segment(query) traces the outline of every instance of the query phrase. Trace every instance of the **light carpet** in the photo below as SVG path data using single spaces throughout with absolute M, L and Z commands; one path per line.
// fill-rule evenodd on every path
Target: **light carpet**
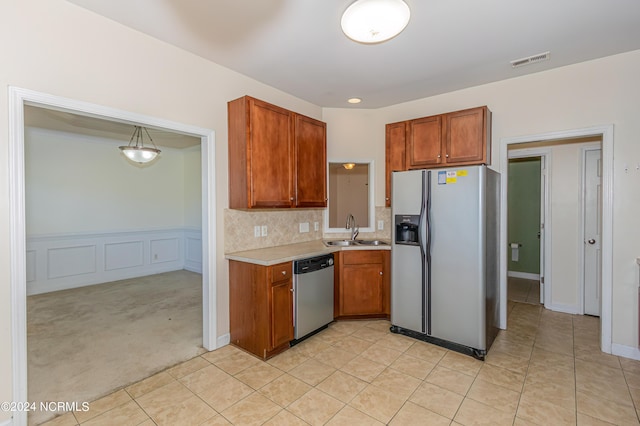
M 206 352 L 202 346 L 202 278 L 200 274 L 182 270 L 162 274 L 31 296 L 27 297 L 28 373 L 28 398 L 29 402 L 51 401 L 76 402 L 91 401 L 171 366 Z M 53 416 L 40 412 L 29 414 L 29 424 L 35 424 Z

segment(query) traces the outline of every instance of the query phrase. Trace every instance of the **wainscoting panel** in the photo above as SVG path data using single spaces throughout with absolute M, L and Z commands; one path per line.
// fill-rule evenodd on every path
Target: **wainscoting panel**
M 176 261 L 180 258 L 181 251 L 180 250 L 180 242 L 178 238 L 173 238 L 169 239 L 159 239 L 151 240 L 150 243 L 151 263 L 162 263 Z
M 90 245 L 50 248 L 47 251 L 47 279 L 53 279 L 94 273 L 97 271 L 96 258 L 96 245 Z
M 27 295 L 37 294 L 143 276 L 183 269 L 202 273 L 202 239 L 200 230 L 189 228 L 173 228 L 171 229 L 83 234 L 73 234 L 38 236 L 27 236 L 26 270 L 27 274 Z
M 114 243 L 109 243 L 105 244 L 105 271 L 120 269 L 135 267 L 139 267 L 144 265 L 144 243 L 143 239 L 138 241 L 134 241 Z
M 185 269 L 193 272 L 202 273 L 202 242 L 201 231 L 197 230 L 187 230 L 185 233 Z

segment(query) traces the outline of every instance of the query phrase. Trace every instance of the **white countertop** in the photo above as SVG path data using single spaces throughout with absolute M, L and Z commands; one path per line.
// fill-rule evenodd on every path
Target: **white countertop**
M 316 240 L 307 242 L 259 249 L 248 250 L 224 254 L 226 259 L 239 261 L 267 266 L 285 262 L 337 252 L 344 250 L 391 250 L 391 245 L 369 246 L 364 246 L 360 245 L 354 246 L 327 246 L 323 244 L 323 240 Z

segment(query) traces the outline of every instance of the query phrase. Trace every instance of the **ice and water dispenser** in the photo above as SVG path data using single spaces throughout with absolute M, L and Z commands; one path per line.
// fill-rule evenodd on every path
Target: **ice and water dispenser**
M 414 245 L 419 245 L 419 235 L 420 215 L 395 215 L 395 244 Z

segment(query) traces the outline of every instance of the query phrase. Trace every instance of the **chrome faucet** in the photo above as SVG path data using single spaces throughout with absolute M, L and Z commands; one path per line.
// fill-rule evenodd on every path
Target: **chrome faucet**
M 351 229 L 351 239 L 353 242 L 359 233 L 359 228 L 356 224 L 356 221 L 354 216 L 350 213 L 347 215 L 345 228 L 347 229 Z

